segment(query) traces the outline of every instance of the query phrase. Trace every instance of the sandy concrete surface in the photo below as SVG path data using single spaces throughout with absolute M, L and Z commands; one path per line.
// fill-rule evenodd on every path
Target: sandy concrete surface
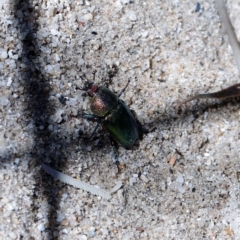
M 217 91 L 240 82 L 239 75 L 227 37 L 222 33 L 220 21 L 213 1 L 163 1 L 151 0 L 147 1 L 113 0 L 108 1 L 60 0 L 26 1 L 0 0 L 0 195 L 0 239 L 132 239 L 239 239 L 240 233 L 240 169 L 239 152 L 240 146 L 239 99 L 225 100 L 196 100 L 176 109 L 178 103 L 193 94 Z M 131 79 L 130 85 L 121 97 L 131 109 L 135 111 L 140 122 L 148 129 L 153 129 L 131 150 L 119 149 L 119 159 L 122 166 L 121 174 L 117 174 L 117 169 L 113 162 L 113 152 L 107 135 L 101 128 L 92 142 L 86 142 L 84 138 L 90 135 L 96 125 L 77 116 L 82 111 L 90 112 L 88 96 L 81 89 L 86 78 L 91 79 L 93 70 L 97 70 L 96 83 L 103 86 L 111 76 L 109 88 L 118 93 L 126 84 L 127 78 Z M 41 169 L 40 162 L 46 163 L 59 171 L 108 191 L 120 181 L 124 184 L 109 201 L 55 180 Z M 227 1 L 227 7 L 237 35 L 240 40 L 240 6 L 237 0 Z

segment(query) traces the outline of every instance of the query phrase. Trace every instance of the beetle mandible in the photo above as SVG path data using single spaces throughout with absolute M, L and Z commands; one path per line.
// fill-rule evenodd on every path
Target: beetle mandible
M 119 164 L 117 150 L 118 144 L 119 144 L 126 149 L 131 149 L 137 140 L 142 138 L 143 133 L 149 132 L 141 125 L 134 112 L 129 109 L 128 107 L 120 97 L 124 92 L 129 84 L 130 80 L 129 78 L 126 86 L 121 90 L 119 94 L 116 94 L 108 88 L 104 86 L 98 86 L 91 81 L 86 81 L 83 88 L 80 90 L 86 91 L 91 99 L 90 100 L 90 108 L 93 113 L 86 113 L 84 112 L 80 115 L 84 118 L 88 120 L 97 122 L 97 124 L 89 139 L 91 139 L 95 134 L 97 130 L 100 125 L 107 131 L 110 137 L 110 140 L 113 147 L 115 157 L 115 161 L 117 165 L 119 171 Z M 95 71 L 94 74 L 94 79 L 95 77 Z

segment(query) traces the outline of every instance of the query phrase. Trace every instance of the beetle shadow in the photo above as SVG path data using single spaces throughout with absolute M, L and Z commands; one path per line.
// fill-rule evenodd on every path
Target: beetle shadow
M 240 102 L 240 98 L 238 97 L 236 98 L 232 98 L 220 100 L 212 99 L 199 100 L 195 100 L 196 102 L 197 103 L 191 106 L 193 107 L 187 107 L 187 106 L 188 103 L 185 104 L 186 106 L 178 109 L 177 110 L 178 113 L 183 120 L 189 117 L 190 113 L 191 114 L 196 118 L 203 114 L 207 111 L 212 110 L 221 111 L 227 108 L 229 104 L 234 107 L 238 107 Z
M 167 129 L 173 129 L 175 125 L 175 123 L 187 121 L 187 120 L 191 114 L 193 116 L 195 120 L 205 113 L 206 112 L 210 110 L 216 110 L 216 112 L 218 112 L 223 111 L 223 110 L 228 108 L 229 104 L 234 107 L 239 107 L 240 99 L 239 97 L 235 98 L 221 100 L 211 99 L 199 100 L 195 100 L 196 104 L 192 105 L 191 102 L 189 102 L 182 106 L 178 108 L 174 106 L 172 107 L 171 108 L 171 113 L 165 114 L 163 114 L 155 118 L 151 124 L 148 125 L 154 129 L 154 127 L 159 128 L 163 126 Z M 191 105 L 190 107 L 188 106 Z

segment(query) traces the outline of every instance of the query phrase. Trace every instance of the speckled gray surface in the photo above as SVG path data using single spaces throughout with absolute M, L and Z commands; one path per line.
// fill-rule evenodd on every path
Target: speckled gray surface
M 200 10 L 195 12 L 197 1 L 130 1 L 126 0 L 104 1 L 25 1 L 16 5 L 17 1 L 0 0 L 0 92 L 0 192 L 0 239 L 205 239 L 239 239 L 240 232 L 239 187 L 240 175 L 239 150 L 240 146 L 239 99 L 219 101 L 211 100 L 189 102 L 178 110 L 174 107 L 180 101 L 195 93 L 213 92 L 240 82 L 239 75 L 227 38 L 221 31 L 221 25 L 212 1 L 200 1 Z M 155 127 L 132 151 L 119 148 L 120 161 L 125 167 L 118 176 L 113 160 L 113 154 L 106 134 L 100 130 L 92 143 L 85 143 L 81 137 L 90 135 L 95 125 L 75 116 L 80 110 L 89 111 L 87 97 L 76 86 L 82 86 L 84 73 L 89 79 L 93 70 L 97 70 L 97 83 L 102 84 L 111 65 L 116 65 L 118 70 L 109 87 L 118 93 L 131 77 L 131 83 L 122 98 L 136 113 L 141 123 L 148 129 Z M 120 179 L 124 185 L 109 201 L 56 181 L 39 167 L 41 160 L 64 173 L 109 191 Z M 240 39 L 239 1 L 227 1 L 228 10 L 237 34 Z M 67 98 L 66 106 L 58 100 L 61 95 Z

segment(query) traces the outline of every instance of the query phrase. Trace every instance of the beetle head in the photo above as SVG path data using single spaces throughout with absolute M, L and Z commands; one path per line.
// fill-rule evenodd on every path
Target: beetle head
M 93 82 L 89 81 L 87 81 L 84 83 L 84 87 L 80 90 L 88 91 L 87 92 L 90 97 L 93 97 L 97 91 L 98 89 L 97 84 L 96 86 Z

